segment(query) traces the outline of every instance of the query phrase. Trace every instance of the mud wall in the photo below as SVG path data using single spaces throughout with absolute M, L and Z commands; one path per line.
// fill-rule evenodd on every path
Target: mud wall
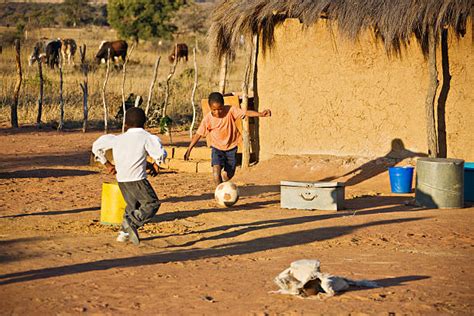
M 260 159 L 266 159 L 274 155 L 328 154 L 340 156 L 352 155 L 369 157 L 382 156 L 409 156 L 415 153 L 427 153 L 427 141 L 424 105 L 428 81 L 427 64 L 416 41 L 402 52 L 401 56 L 387 57 L 382 43 L 376 40 L 370 32 L 361 35 L 356 43 L 348 40 L 334 29 L 330 30 L 323 20 L 311 28 L 304 28 L 297 20 L 289 19 L 275 31 L 275 45 L 272 50 L 259 53 L 258 66 L 258 83 L 259 109 L 270 108 L 273 114 L 272 118 L 260 120 Z M 459 40 L 449 35 L 449 69 L 452 77 L 446 103 L 447 152 L 449 156 L 474 162 L 474 51 L 471 39 L 471 27 L 467 27 L 469 32 Z M 440 84 L 438 90 L 439 95 L 443 80 L 440 48 L 438 48 L 438 68 Z

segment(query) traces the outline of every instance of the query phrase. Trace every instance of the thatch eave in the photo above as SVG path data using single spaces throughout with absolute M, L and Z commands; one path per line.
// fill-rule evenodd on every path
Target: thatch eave
M 273 36 L 275 27 L 288 18 L 298 18 L 305 27 L 312 25 L 322 18 L 330 21 L 329 25 L 336 25 L 339 32 L 354 41 L 362 31 L 372 30 L 383 43 L 388 54 L 399 53 L 402 47 L 409 44 L 414 34 L 421 45 L 424 55 L 428 52 L 426 44 L 430 28 L 434 30 L 437 38 L 443 28 L 450 28 L 457 37 L 464 35 L 468 18 L 474 14 L 474 0 L 354 0 L 289 0 L 285 1 L 275 0 L 226 0 L 219 3 L 214 10 L 212 16 L 212 22 L 209 35 L 214 54 L 219 58 L 233 51 L 238 45 L 239 37 L 243 35 L 249 39 L 255 34 L 260 34 L 264 50 L 272 47 L 274 40 Z

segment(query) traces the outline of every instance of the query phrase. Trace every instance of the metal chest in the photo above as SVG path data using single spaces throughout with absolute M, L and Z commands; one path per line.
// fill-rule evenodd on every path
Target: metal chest
M 289 181 L 281 181 L 280 185 L 281 191 L 281 208 L 296 209 L 325 210 L 340 210 L 343 208 L 344 200 L 344 183 L 338 182 L 311 182 Z

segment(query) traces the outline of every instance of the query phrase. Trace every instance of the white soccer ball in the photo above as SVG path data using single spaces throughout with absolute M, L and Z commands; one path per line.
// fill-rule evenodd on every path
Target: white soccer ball
M 224 182 L 218 185 L 215 191 L 215 199 L 218 204 L 223 207 L 229 207 L 233 205 L 237 202 L 239 198 L 239 194 L 238 187 L 232 182 L 227 181 L 229 182 Z

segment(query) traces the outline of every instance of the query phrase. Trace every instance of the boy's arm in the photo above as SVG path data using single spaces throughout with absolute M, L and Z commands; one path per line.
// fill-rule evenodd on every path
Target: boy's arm
M 249 110 L 245 111 L 245 116 L 250 117 L 270 117 L 271 115 L 271 111 L 268 109 L 266 109 L 261 112 L 253 111 L 254 110 Z
M 100 137 L 93 143 L 92 150 L 96 160 L 103 164 L 106 167 L 109 174 L 116 174 L 115 166 L 111 163 L 109 162 L 105 156 L 106 151 L 112 148 L 115 141 L 115 135 L 104 135 Z
M 165 161 L 167 157 L 167 153 L 163 146 L 162 145 L 159 138 L 155 135 L 150 134 L 146 140 L 145 145 L 145 149 L 149 156 L 155 160 L 155 163 L 160 164 Z
M 189 160 L 189 157 L 191 152 L 193 148 L 197 143 L 200 139 L 201 137 L 205 137 L 207 136 L 209 132 L 208 130 L 208 126 L 210 114 L 209 114 L 204 117 L 199 126 L 189 145 L 187 150 L 184 156 L 184 160 Z
M 184 156 L 184 160 L 189 160 L 189 157 L 192 149 L 197 143 L 200 140 L 201 136 L 201 135 L 196 133 L 193 137 Z
M 95 157 L 96 161 L 98 161 L 103 164 L 106 164 L 107 160 L 105 156 L 106 151 L 112 148 L 115 141 L 115 135 L 109 135 L 104 135 L 100 137 L 93 143 L 92 147 L 92 151 Z

